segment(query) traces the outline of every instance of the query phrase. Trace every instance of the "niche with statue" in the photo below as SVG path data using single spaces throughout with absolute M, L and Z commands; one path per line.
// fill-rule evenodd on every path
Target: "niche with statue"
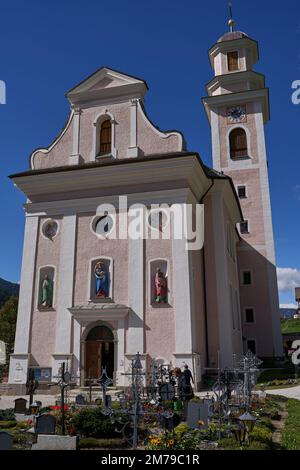
M 91 275 L 90 296 L 90 300 L 98 302 L 105 301 L 111 301 L 112 297 L 112 260 L 105 258 L 98 258 L 100 259 L 93 260 L 91 264 Z
M 157 307 L 167 305 L 169 305 L 169 296 L 168 273 L 168 260 L 157 259 L 150 262 L 150 302 L 152 306 Z
M 53 307 L 54 284 L 55 276 L 55 267 L 47 266 L 40 269 L 39 283 L 38 306 L 39 309 L 52 309 Z

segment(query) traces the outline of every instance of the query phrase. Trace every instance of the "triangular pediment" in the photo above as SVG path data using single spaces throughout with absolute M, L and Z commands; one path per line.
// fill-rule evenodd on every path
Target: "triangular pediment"
M 114 70 L 106 67 L 103 67 L 97 71 L 86 79 L 70 90 L 66 95 L 71 103 L 83 101 L 87 101 L 120 96 L 137 94 L 143 96 L 147 89 L 147 84 L 143 80 Z

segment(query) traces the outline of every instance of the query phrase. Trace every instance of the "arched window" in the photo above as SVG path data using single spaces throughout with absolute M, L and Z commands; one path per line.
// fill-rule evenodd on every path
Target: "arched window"
M 100 150 L 100 155 L 102 154 L 106 154 L 111 153 L 111 142 L 112 130 L 111 121 L 112 120 L 108 119 L 104 121 L 103 121 L 100 128 L 100 147 L 99 152 Z
M 245 130 L 241 128 L 237 128 L 232 130 L 229 137 L 230 151 L 230 156 L 232 159 L 236 159 L 246 157 L 248 157 L 247 138 Z
M 112 270 L 113 268 L 113 264 L 112 259 L 106 258 L 99 258 L 91 261 L 90 295 L 90 300 L 93 302 L 100 302 L 107 301 L 111 300 L 112 296 L 113 288 L 112 289 L 113 274 Z
M 54 283 L 55 281 L 55 268 L 51 266 L 45 266 L 40 269 L 39 281 L 38 302 L 38 309 L 51 309 L 53 306 Z
M 167 260 L 159 259 L 154 260 L 150 261 L 150 280 L 150 287 L 149 291 L 150 297 L 150 305 L 157 307 L 164 305 L 169 305 L 169 293 L 168 264 Z

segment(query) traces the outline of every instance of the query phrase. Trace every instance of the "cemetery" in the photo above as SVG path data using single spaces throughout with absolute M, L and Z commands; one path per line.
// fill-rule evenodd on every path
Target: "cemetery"
M 100 377 L 92 382 L 89 390 L 82 391 L 75 396 L 70 393 L 75 382 L 65 363 L 62 363 L 57 383 L 60 390 L 60 398 L 47 408 L 39 401 L 35 401 L 35 391 L 39 385 L 28 382 L 28 398 L 19 397 L 14 400 L 14 409 L 0 410 L 0 450 L 61 450 L 106 449 L 173 450 L 271 450 L 296 449 L 300 441 L 300 401 L 277 396 L 268 396 L 264 390 L 257 390 L 257 379 L 261 362 L 249 351 L 240 359 L 235 358 L 234 366 L 231 370 L 218 368 L 209 372 L 214 382 L 206 391 L 195 397 L 189 380 L 185 380 L 185 372 L 178 368 L 173 369 L 170 364 L 160 365 L 153 362 L 150 374 L 143 370 L 139 353 L 133 358 L 130 369 L 126 372 L 131 386 L 112 394 L 112 381 L 104 368 Z

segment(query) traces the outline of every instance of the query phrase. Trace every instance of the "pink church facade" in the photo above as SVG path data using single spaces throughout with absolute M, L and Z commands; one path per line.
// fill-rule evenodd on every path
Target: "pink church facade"
M 29 369 L 34 369 L 39 380 L 54 381 L 63 360 L 67 361 L 78 383 L 84 386 L 89 378 L 97 378 L 105 365 L 116 386 L 126 386 L 126 372 L 134 355 L 140 353 L 143 367 L 150 368 L 151 361 L 180 367 L 189 364 L 199 388 L 206 367 L 216 367 L 218 354 L 223 367 L 231 367 L 234 355 L 240 355 L 250 347 L 261 357 L 282 356 L 273 241 L 263 126 L 267 118 L 266 91 L 252 93 L 253 72 L 247 72 L 255 57 L 251 40 L 245 36 L 222 41 L 210 52 L 217 79 L 208 87 L 209 97 L 203 101 L 211 123 L 214 171 L 205 166 L 197 153 L 186 150 L 181 132 L 162 132 L 151 123 L 144 110 L 143 99 L 148 87 L 144 81 L 108 68 L 101 68 L 66 94 L 72 109 L 64 129 L 47 149 L 39 149 L 31 155 L 30 170 L 11 176 L 14 183 L 28 197 L 25 206 L 26 218 L 19 308 L 14 352 L 11 356 L 9 382 L 20 392 L 24 389 Z M 199 230 L 204 233 L 204 247 L 188 251 L 185 238 L 175 238 L 172 206 L 182 210 L 190 204 L 194 218 L 199 204 L 205 209 Z M 129 216 L 128 207 L 142 206 L 147 221 L 146 230 L 148 237 L 120 236 L 125 216 Z M 234 161 L 230 158 L 229 137 L 232 128 L 242 127 L 250 140 L 251 155 Z M 239 52 L 241 70 L 234 74 L 225 72 L 228 44 Z M 237 93 L 242 122 L 231 123 L 228 108 L 235 106 Z M 247 218 L 251 231 L 241 235 L 235 227 Z M 247 198 L 239 199 L 237 185 L 246 186 Z M 170 237 L 165 237 L 164 213 L 169 221 Z M 163 210 L 150 211 L 153 205 L 163 205 Z M 127 206 L 120 204 L 120 196 L 126 197 Z M 250 75 L 237 79 L 238 74 Z

